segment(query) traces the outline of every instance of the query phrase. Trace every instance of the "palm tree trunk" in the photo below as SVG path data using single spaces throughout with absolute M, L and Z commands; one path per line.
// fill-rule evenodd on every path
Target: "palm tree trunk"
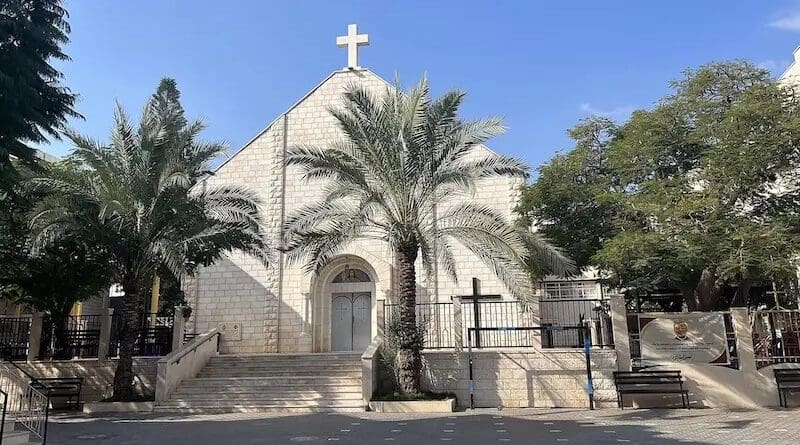
M 134 388 L 134 376 L 132 366 L 132 358 L 141 323 L 143 304 L 140 292 L 142 287 L 138 279 L 126 279 L 122 282 L 124 293 L 122 314 L 121 319 L 119 357 L 113 383 L 113 394 L 112 399 L 118 401 L 132 401 L 137 395 Z
M 417 325 L 415 309 L 416 303 L 416 276 L 415 265 L 418 249 L 417 243 L 410 243 L 400 248 L 396 253 L 399 271 L 399 312 L 400 320 L 398 338 L 399 336 L 399 347 L 396 361 L 400 390 L 405 393 L 420 393 L 420 378 L 422 365 L 420 352 L 422 343 Z

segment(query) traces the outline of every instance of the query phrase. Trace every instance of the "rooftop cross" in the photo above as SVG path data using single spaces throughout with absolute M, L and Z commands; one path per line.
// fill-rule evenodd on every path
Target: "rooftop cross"
M 369 46 L 369 39 L 368 34 L 358 34 L 357 28 L 357 24 L 350 24 L 348 27 L 348 32 L 346 36 L 338 36 L 336 42 L 338 47 L 347 47 L 348 53 L 348 60 L 347 69 L 360 69 L 358 62 L 358 46 Z

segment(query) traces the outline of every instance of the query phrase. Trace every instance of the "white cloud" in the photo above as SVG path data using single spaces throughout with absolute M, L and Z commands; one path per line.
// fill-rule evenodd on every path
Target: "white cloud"
M 800 11 L 795 11 L 797 12 L 792 12 L 769 23 L 768 26 L 775 28 L 788 31 L 800 32 Z
M 790 65 L 791 61 L 789 60 L 782 60 L 768 59 L 756 63 L 757 67 L 765 69 L 775 74 L 780 74 Z
M 623 121 L 628 119 L 633 111 L 635 111 L 638 107 L 631 105 L 620 106 L 610 109 L 606 109 L 598 108 L 589 103 L 582 103 L 579 107 L 580 111 L 586 115 L 601 116 L 616 121 Z

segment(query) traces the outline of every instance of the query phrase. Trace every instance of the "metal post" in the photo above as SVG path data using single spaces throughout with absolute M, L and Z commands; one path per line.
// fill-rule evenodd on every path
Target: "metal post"
M 475 333 L 475 344 L 477 348 L 481 348 L 480 321 L 480 304 L 479 306 L 480 299 L 477 297 L 480 295 L 478 287 L 479 287 L 479 282 L 477 278 L 473 278 L 472 282 L 473 288 L 473 297 L 474 295 L 473 303 L 474 327 L 476 328 Z
M 588 322 L 582 322 L 584 338 L 584 349 L 586 361 L 587 379 L 587 391 L 589 399 L 589 409 L 594 411 L 594 391 L 592 374 L 591 355 L 591 336 L 589 332 L 589 326 Z
M 470 404 L 470 409 L 473 410 L 475 409 L 474 402 L 474 391 L 475 387 L 473 373 L 473 367 L 472 344 L 472 337 L 473 329 L 468 329 L 468 353 L 469 375 L 469 382 Z

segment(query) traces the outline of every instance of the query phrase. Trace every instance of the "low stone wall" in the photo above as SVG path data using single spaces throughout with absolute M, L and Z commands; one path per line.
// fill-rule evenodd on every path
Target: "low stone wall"
M 691 407 L 742 409 L 774 408 L 778 406 L 778 395 L 777 386 L 774 376 L 774 369 L 800 368 L 800 364 L 789 363 L 770 366 L 756 370 L 745 367 L 740 370 L 719 366 L 677 363 L 669 365 L 651 368 L 655 370 L 680 370 L 685 380 L 685 387 L 689 392 Z M 633 396 L 625 395 L 625 405 L 645 408 L 654 407 L 681 406 L 680 397 L 674 396 Z M 795 393 L 788 396 L 790 406 L 797 406 L 800 402 L 800 394 Z
M 77 359 L 65 361 L 39 361 L 26 363 L 22 362 L 16 362 L 20 367 L 35 377 L 47 378 L 60 377 L 83 377 L 82 402 L 93 402 L 101 400 L 109 395 L 116 366 L 116 360 Z M 158 357 L 134 357 L 133 370 L 136 376 L 135 383 L 146 397 L 153 397 L 155 391 L 156 373 Z M 0 363 L 0 373 L 12 365 L 6 363 Z
M 584 408 L 588 406 L 588 397 L 586 391 L 586 366 L 585 357 L 582 350 L 553 349 L 549 350 L 489 350 L 473 351 L 473 371 L 475 379 L 475 406 L 480 407 L 567 407 Z M 452 392 L 457 395 L 459 406 L 469 405 L 469 365 L 467 352 L 455 353 L 451 351 L 424 351 L 423 388 L 438 392 Z M 596 403 L 598 407 L 616 405 L 616 395 L 613 383 L 613 372 L 616 368 L 616 357 L 613 350 L 593 350 L 592 364 Z

